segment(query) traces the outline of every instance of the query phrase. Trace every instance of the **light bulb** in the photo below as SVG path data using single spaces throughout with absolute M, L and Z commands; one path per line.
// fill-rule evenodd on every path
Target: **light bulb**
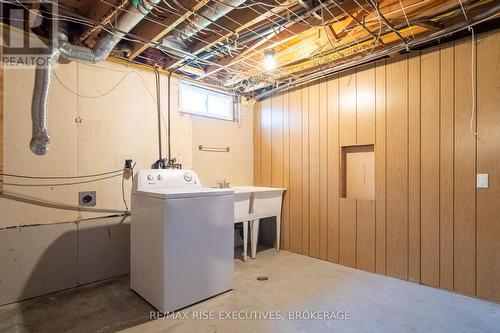
M 268 50 L 265 50 L 264 53 L 264 63 L 265 67 L 267 70 L 271 70 L 275 68 L 276 66 L 275 53 L 276 52 L 272 49 Z

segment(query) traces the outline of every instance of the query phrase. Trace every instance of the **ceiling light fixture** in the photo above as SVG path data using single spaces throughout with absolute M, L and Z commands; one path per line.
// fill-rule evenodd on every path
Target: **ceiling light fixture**
M 271 70 L 275 68 L 276 66 L 275 53 L 274 49 L 269 49 L 264 51 L 264 63 L 265 67 L 267 70 Z

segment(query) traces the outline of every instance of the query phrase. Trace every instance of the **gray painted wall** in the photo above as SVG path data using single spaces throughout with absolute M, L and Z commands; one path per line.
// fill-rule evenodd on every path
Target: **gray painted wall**
M 119 216 L 46 225 L 24 226 L 0 230 L 0 305 L 9 303 L 117 276 L 129 274 L 129 258 L 130 238 L 129 217 Z

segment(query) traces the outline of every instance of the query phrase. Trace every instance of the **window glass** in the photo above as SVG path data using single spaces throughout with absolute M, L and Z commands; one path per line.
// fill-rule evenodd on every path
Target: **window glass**
M 181 112 L 210 117 L 227 120 L 235 120 L 235 111 L 234 98 L 233 96 L 181 82 L 179 94 L 179 108 Z
M 233 115 L 232 116 L 233 111 L 232 106 L 232 98 L 229 96 L 220 96 L 208 95 L 208 110 L 207 110 L 210 115 L 218 116 L 222 117 L 226 119 L 231 119 Z
M 199 113 L 204 113 L 205 107 L 205 95 L 198 91 L 190 89 L 180 89 L 180 95 L 181 109 L 186 112 Z

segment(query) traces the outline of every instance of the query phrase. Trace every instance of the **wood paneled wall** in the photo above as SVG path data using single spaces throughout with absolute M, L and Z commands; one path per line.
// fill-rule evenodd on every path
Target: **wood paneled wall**
M 3 169 L 3 139 L 4 135 L 3 131 L 4 125 L 3 119 L 4 105 L 3 96 L 4 90 L 4 86 L 3 65 L 4 64 L 0 63 L 0 191 L 3 187 L 3 175 L 2 177 Z M 3 56 L 3 52 L 1 50 L 0 53 L 0 57 Z
M 286 187 L 281 234 L 283 249 L 361 269 L 500 302 L 500 167 L 500 63 L 500 31 L 478 38 L 475 51 L 475 85 L 477 117 L 470 121 L 473 102 L 471 44 L 469 40 L 376 62 L 274 96 L 256 104 L 254 115 L 254 156 L 255 184 Z M 341 146 L 375 144 L 375 201 L 340 198 L 340 164 Z M 490 189 L 475 189 L 476 173 L 489 173 Z M 473 133 L 477 124 L 477 137 Z

